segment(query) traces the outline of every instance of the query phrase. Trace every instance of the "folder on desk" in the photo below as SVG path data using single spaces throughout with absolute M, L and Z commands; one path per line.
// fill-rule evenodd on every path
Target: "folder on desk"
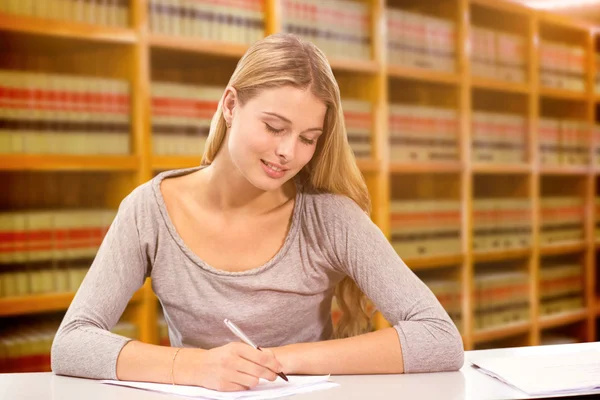
M 475 353 L 470 357 L 470 361 L 478 370 L 522 391 L 531 396 L 586 392 L 598 390 L 600 394 L 600 351 L 593 350 L 576 351 L 553 354 L 534 354 L 511 356 L 505 356 L 493 358 L 486 356 L 478 357 Z

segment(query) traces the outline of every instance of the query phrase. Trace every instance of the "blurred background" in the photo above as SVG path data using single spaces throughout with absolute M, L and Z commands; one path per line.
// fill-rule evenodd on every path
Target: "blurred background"
M 462 332 L 466 350 L 598 340 L 600 308 L 597 255 L 600 231 L 597 225 L 600 136 L 598 105 L 600 94 L 599 1 L 541 0 L 510 2 L 499 0 L 94 0 L 0 0 L 0 372 L 49 371 L 49 351 L 56 329 L 89 267 L 123 197 L 161 171 L 199 165 L 213 112 L 235 65 L 251 43 L 273 32 L 288 31 L 310 40 L 326 52 L 340 86 L 349 140 L 373 198 L 372 217 L 410 268 L 428 284 Z M 159 304 L 148 281 L 134 296 L 114 332 L 151 343 L 168 345 L 168 333 Z M 385 328 L 389 323 L 377 313 L 373 329 Z M 337 322 L 340 312 L 334 304 L 332 316 Z

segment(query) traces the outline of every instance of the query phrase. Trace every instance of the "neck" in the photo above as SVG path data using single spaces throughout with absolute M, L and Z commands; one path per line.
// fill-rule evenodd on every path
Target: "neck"
M 257 188 L 248 181 L 231 162 L 215 159 L 210 165 L 200 171 L 199 177 L 203 191 L 197 194 L 197 198 L 208 208 L 220 213 L 250 216 L 257 216 L 266 214 L 280 207 L 294 197 L 296 188 L 293 181 L 286 182 L 281 188 L 273 191 L 267 191 Z

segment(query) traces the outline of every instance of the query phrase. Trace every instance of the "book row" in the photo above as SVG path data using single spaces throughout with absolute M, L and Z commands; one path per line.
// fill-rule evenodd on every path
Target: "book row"
M 526 321 L 530 319 L 529 294 L 529 281 L 527 273 L 519 271 L 485 271 L 475 273 L 474 291 L 475 303 L 475 310 L 474 321 L 476 330 L 483 330 Z
M 404 258 L 411 258 L 460 253 L 461 237 L 461 205 L 459 201 L 448 200 L 444 201 L 432 200 L 395 200 L 390 203 L 390 221 L 391 243 L 398 254 Z
M 16 15 L 36 17 L 53 20 L 69 21 L 83 23 L 94 24 L 124 28 L 128 27 L 130 16 L 129 8 L 130 0 L 3 0 L 0 4 L 0 12 Z
M 586 60 L 585 49 L 580 46 L 574 46 L 570 44 L 541 40 L 539 47 L 540 77 L 540 83 L 542 86 L 572 90 L 584 92 L 586 84 L 585 80 Z
M 43 320 L 45 321 L 9 326 L 7 329 L 0 332 L 0 373 L 5 373 L 50 371 L 50 353 L 53 340 L 60 324 L 60 320 Z M 119 321 L 111 331 L 116 334 L 135 339 L 139 338 L 137 326 L 132 323 L 125 321 Z
M 16 264 L 43 261 L 70 260 L 94 257 L 110 225 L 116 214 L 116 210 L 81 209 L 83 210 L 54 210 L 40 211 L 4 212 L 0 213 L 0 264 Z
M 529 200 L 523 199 L 475 198 L 473 202 L 473 250 L 479 252 L 507 250 L 530 247 L 532 238 L 531 207 Z
M 46 265 L 8 268 L 0 267 L 0 298 L 20 297 L 47 294 L 70 293 L 76 292 L 85 277 L 89 268 L 89 263 L 79 263 L 68 264 L 54 267 Z
M 526 62 L 527 46 L 525 37 L 493 30 L 477 26 L 472 26 L 470 36 L 472 45 L 471 58 L 471 71 L 473 76 L 496 79 L 514 82 L 524 82 L 526 79 Z
M 540 241 L 541 246 L 567 242 L 581 242 L 584 238 L 585 206 L 585 199 L 578 197 L 563 196 L 561 197 L 542 197 L 540 201 L 541 214 Z
M 453 72 L 456 68 L 456 28 L 454 22 L 448 20 L 397 9 L 386 8 L 386 20 L 388 35 L 387 47 L 388 51 L 388 64 L 448 72 Z
M 148 4 L 148 9 L 150 25 L 150 31 L 157 34 L 177 36 L 195 37 L 207 40 L 222 41 L 249 45 L 264 37 L 265 33 L 264 18 L 264 0 L 151 0 Z
M 541 118 L 539 122 L 539 145 L 540 163 L 547 165 L 586 165 L 590 162 L 589 143 L 591 136 L 590 125 L 584 121 L 563 119 Z M 594 136 L 598 137 L 598 126 L 593 127 Z
M 389 104 L 389 135 L 390 161 L 405 162 L 412 161 L 417 162 L 458 160 L 459 156 L 458 147 L 458 137 L 459 127 L 458 112 L 453 109 L 403 104 Z
M 55 154 L 130 154 L 130 134 L 131 128 L 129 82 L 125 80 L 5 70 L 0 70 L 0 153 Z
M 477 162 L 514 163 L 525 162 L 526 156 L 526 142 L 528 127 L 528 123 L 526 118 L 522 116 L 498 113 L 475 111 L 472 117 L 472 160 Z
M 329 0 L 325 2 L 318 0 L 282 0 L 282 30 L 291 33 L 298 35 L 312 42 L 330 57 L 368 60 L 372 58 L 371 53 L 371 15 L 368 3 L 343 0 Z

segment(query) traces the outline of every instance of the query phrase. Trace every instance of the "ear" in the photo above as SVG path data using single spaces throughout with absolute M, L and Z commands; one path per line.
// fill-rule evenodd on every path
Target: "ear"
M 222 109 L 224 118 L 228 127 L 231 126 L 234 114 L 234 111 L 238 101 L 236 89 L 232 86 L 228 86 L 225 91 L 223 98 Z

